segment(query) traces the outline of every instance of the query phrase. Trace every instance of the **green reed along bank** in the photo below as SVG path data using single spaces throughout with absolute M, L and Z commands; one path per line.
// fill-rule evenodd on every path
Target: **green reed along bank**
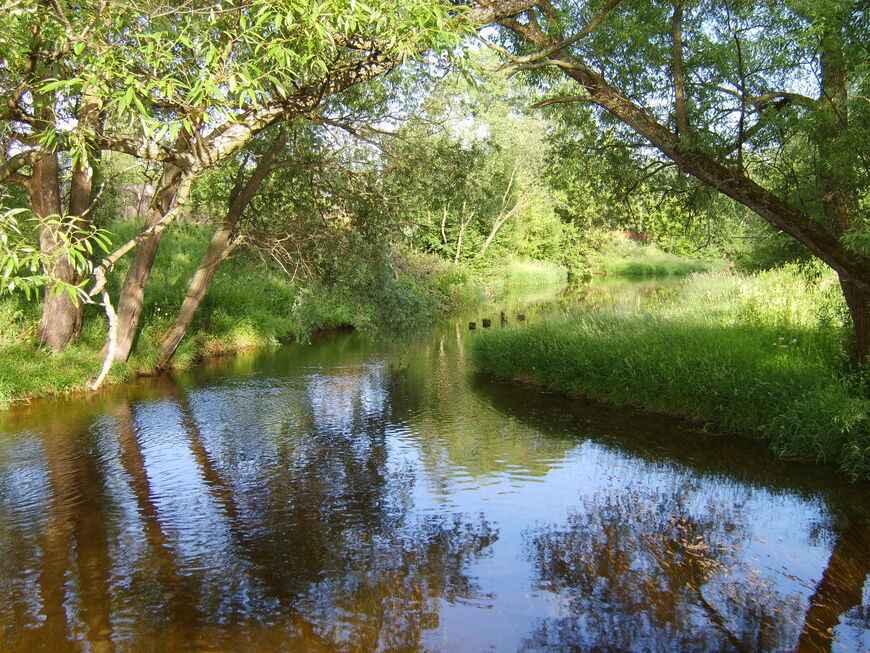
M 834 278 L 824 274 L 811 277 L 794 267 L 749 276 L 725 272 L 694 274 L 674 289 L 647 298 L 641 311 L 630 313 L 610 312 L 600 300 L 594 305 L 598 312 L 578 312 L 525 327 L 482 332 L 473 340 L 473 355 L 478 368 L 499 378 L 524 381 L 562 392 L 675 415 L 706 423 L 722 432 L 759 436 L 767 440 L 775 453 L 784 457 L 810 458 L 836 465 L 851 478 L 870 477 L 870 400 L 849 355 L 848 317 Z

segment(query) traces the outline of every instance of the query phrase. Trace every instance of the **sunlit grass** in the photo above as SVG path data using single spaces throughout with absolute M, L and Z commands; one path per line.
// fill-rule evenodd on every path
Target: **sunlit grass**
M 686 258 L 662 251 L 654 244 L 644 244 L 622 238 L 618 238 L 607 244 L 598 254 L 593 256 L 590 261 L 593 272 L 616 276 L 642 277 L 683 276 L 696 272 L 711 270 L 718 265 L 708 261 Z
M 762 436 L 779 456 L 807 457 L 832 463 L 854 478 L 870 476 L 870 401 L 849 361 L 845 308 L 831 278 L 808 282 L 792 269 L 749 277 L 725 273 L 697 275 L 685 283 L 676 299 L 635 314 L 580 314 L 523 328 L 484 332 L 474 339 L 474 356 L 478 367 L 503 379 L 520 379 L 563 392 L 678 415 L 708 423 L 723 431 Z

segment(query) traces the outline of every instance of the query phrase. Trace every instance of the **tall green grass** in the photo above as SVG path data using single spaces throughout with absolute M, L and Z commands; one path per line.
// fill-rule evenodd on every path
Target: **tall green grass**
M 604 246 L 601 251 L 591 257 L 590 262 L 592 271 L 614 276 L 640 277 L 683 276 L 696 272 L 707 271 L 715 267 L 713 263 L 699 259 L 689 259 L 662 251 L 654 244 L 645 244 L 622 238 L 617 238 Z
M 478 271 L 476 278 L 478 284 L 490 298 L 497 298 L 508 294 L 528 291 L 549 286 L 566 283 L 567 271 L 564 267 L 552 262 L 523 259 L 515 259 L 509 258 L 496 265 Z
M 846 311 L 832 278 L 809 281 L 793 268 L 745 278 L 728 272 L 697 275 L 686 281 L 675 298 L 633 314 L 580 314 L 523 328 L 482 332 L 473 341 L 473 355 L 479 368 L 500 378 L 523 380 L 562 392 L 677 415 L 705 422 L 723 431 L 764 437 L 780 457 L 808 457 L 835 464 L 853 479 L 870 477 L 870 400 L 849 361 Z

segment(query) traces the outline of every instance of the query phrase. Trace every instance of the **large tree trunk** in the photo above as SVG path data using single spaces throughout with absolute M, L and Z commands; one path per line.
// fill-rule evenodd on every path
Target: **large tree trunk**
M 74 303 L 66 293 L 55 293 L 49 285 L 45 293 L 45 301 L 39 327 L 39 337 L 41 342 L 47 345 L 55 352 L 62 350 L 77 336 L 81 328 L 83 305 Z M 61 216 L 62 212 L 58 180 L 58 170 L 57 153 L 45 157 L 34 164 L 31 178 L 28 184 L 32 209 L 36 217 Z M 60 281 L 74 284 L 77 280 L 75 270 L 66 257 L 61 256 L 56 260 L 48 271 L 51 276 Z M 58 237 L 57 227 L 43 226 L 39 234 L 40 250 L 44 253 L 52 253 L 62 245 L 62 241 Z
M 832 231 L 840 236 L 853 227 L 858 208 L 854 160 L 843 154 L 844 139 L 849 138 L 845 133 L 848 123 L 848 65 L 845 58 L 841 25 L 845 24 L 846 16 L 839 16 L 821 38 L 820 58 L 821 68 L 821 93 L 816 128 L 814 136 L 819 154 L 818 176 L 824 213 Z M 868 363 L 870 352 L 870 293 L 847 275 L 839 274 L 840 284 L 853 322 L 856 357 L 859 363 Z M 870 280 L 870 268 L 864 277 Z
M 228 212 L 221 225 L 213 236 L 197 270 L 190 282 L 187 293 L 173 325 L 166 334 L 161 344 L 161 353 L 158 367 L 165 368 L 185 335 L 219 265 L 227 256 L 232 248 L 231 237 L 244 211 L 256 194 L 263 181 L 272 169 L 272 165 L 287 141 L 290 133 L 286 130 L 282 130 L 265 155 L 260 160 L 247 182 L 242 185 L 243 169 L 239 170 L 236 183 L 230 195 Z
M 140 323 L 145 290 L 156 256 L 163 231 L 159 230 L 138 243 L 133 261 L 123 284 L 118 304 L 117 315 L 117 337 L 115 353 L 115 360 L 126 361 L 130 355 Z M 153 200 L 148 226 L 153 227 L 165 216 L 176 200 L 180 170 L 174 166 L 166 165 L 157 195 Z
M 870 366 L 870 294 L 863 288 L 841 275 L 840 283 L 853 323 L 856 355 L 859 362 Z

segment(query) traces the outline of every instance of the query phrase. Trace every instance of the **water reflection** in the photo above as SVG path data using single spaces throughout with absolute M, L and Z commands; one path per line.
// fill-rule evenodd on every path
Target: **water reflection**
M 3 553 L 14 553 L 18 564 L 5 567 L 6 580 L 26 588 L 28 567 L 38 567 L 38 595 L 4 599 L 4 648 L 21 650 L 50 649 L 72 642 L 94 651 L 147 643 L 149 648 L 190 649 L 293 644 L 321 650 L 416 648 L 423 632 L 437 626 L 439 601 L 476 600 L 480 590 L 466 569 L 487 550 L 498 534 L 486 518 L 455 513 L 413 514 L 407 496 L 416 479 L 399 469 L 388 469 L 383 418 L 384 397 L 377 381 L 378 369 L 342 368 L 332 375 L 314 374 L 305 379 L 302 393 L 290 390 L 264 397 L 255 386 L 219 402 L 212 392 L 189 393 L 163 378 L 164 400 L 144 403 L 121 402 L 82 431 L 69 432 L 62 417 L 43 427 L 41 459 L 26 460 L 33 466 L 43 466 L 51 489 L 40 501 L 4 506 L 4 523 L 14 516 L 24 522 L 47 514 L 38 546 L 9 529 L 3 532 Z M 230 441 L 240 424 L 223 420 L 238 410 L 246 416 L 242 448 Z M 280 396 L 281 417 L 264 410 Z M 212 425 L 206 434 L 199 422 Z
M 438 326 L 427 337 L 387 347 L 345 336 L 233 359 L 173 379 L 161 378 L 84 399 L 46 401 L 0 416 L 0 645 L 5 650 L 470 650 L 859 650 L 868 649 L 868 522 L 864 491 L 832 482 L 824 469 L 777 463 L 752 444 L 739 445 L 674 422 L 476 379 L 467 357 L 468 323 L 478 313 Z M 522 310 L 530 322 L 569 308 L 577 297 L 551 295 L 530 306 L 501 307 L 509 317 Z M 604 301 L 629 302 L 627 288 L 581 289 L 589 309 Z M 655 301 L 656 291 L 641 290 L 641 301 Z
M 692 510 L 693 493 L 689 487 L 665 494 L 628 491 L 592 494 L 560 527 L 532 530 L 527 533 L 528 554 L 542 586 L 563 596 L 570 616 L 544 621 L 526 643 L 532 649 L 545 648 L 552 643 L 584 649 L 608 647 L 619 649 L 720 651 L 732 649 L 742 651 L 779 650 L 788 644 L 801 607 L 800 596 L 792 593 L 781 594 L 739 554 L 746 526 L 728 505 L 721 511 L 708 504 L 700 511 Z

